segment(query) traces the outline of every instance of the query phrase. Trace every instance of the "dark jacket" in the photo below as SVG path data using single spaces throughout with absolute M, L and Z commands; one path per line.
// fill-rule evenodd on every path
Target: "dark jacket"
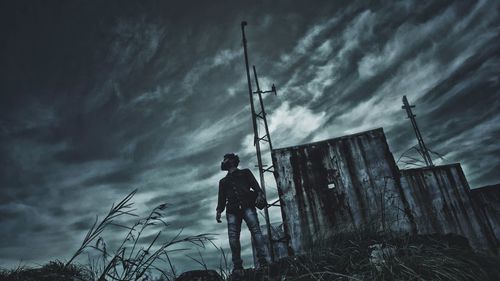
M 219 181 L 218 202 L 216 210 L 222 213 L 227 206 L 227 213 L 234 213 L 239 210 L 251 207 L 255 207 L 255 196 L 252 196 L 251 188 L 252 189 L 257 192 L 261 192 L 261 188 L 252 173 L 249 169 L 238 169 L 228 174 Z

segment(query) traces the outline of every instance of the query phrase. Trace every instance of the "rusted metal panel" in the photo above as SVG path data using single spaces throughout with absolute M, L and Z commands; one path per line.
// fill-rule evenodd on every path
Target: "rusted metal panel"
M 415 228 L 400 184 L 397 167 L 387 144 L 383 130 L 380 128 L 362 133 L 302 145 L 272 150 L 272 156 L 282 212 L 285 233 L 291 238 L 290 246 L 295 253 L 301 253 L 319 239 L 328 237 L 335 233 L 371 225 L 377 229 L 389 229 L 399 231 L 408 231 Z
M 379 230 L 389 229 L 393 231 L 401 231 L 424 234 L 437 233 L 455 233 L 465 236 L 474 248 L 498 252 L 498 237 L 500 237 L 500 189 L 492 188 L 471 192 L 467 181 L 459 164 L 455 164 L 415 169 L 399 170 L 389 149 L 382 128 L 357 134 L 306 144 L 273 150 L 272 155 L 279 195 L 285 233 L 290 237 L 290 248 L 296 253 L 301 253 L 305 250 L 311 248 L 314 243 L 333 234 L 351 230 L 369 225 Z
M 479 207 L 482 211 L 487 220 L 487 222 L 493 231 L 497 239 L 500 239 L 500 184 L 495 184 L 497 185 L 492 185 L 474 189 L 471 190 L 472 199 L 475 205 Z
M 444 234 L 449 233 L 454 233 L 462 235 L 468 238 L 470 244 L 475 248 L 496 251 L 498 246 L 498 242 L 481 208 L 471 200 L 471 194 L 468 183 L 459 164 L 448 165 L 414 169 L 401 170 L 401 184 L 408 202 L 417 226 L 418 233 L 440 233 Z

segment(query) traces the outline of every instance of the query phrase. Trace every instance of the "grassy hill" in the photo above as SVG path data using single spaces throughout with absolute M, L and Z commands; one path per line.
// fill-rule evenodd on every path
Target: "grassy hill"
M 359 232 L 338 235 L 328 241 L 323 241 L 314 246 L 309 252 L 302 255 L 286 258 L 272 264 L 268 269 L 262 270 L 247 269 L 243 276 L 231 276 L 226 268 L 218 268 L 219 274 L 226 280 L 360 280 L 399 280 L 403 281 L 422 280 L 476 281 L 500 280 L 500 261 L 499 257 L 476 252 L 470 248 L 466 239 L 456 235 L 424 235 L 414 236 L 385 233 Z M 21 268 L 14 270 L 5 270 L 0 273 L 0 280 L 7 281 L 29 281 L 33 280 L 42 281 L 63 281 L 72 280 L 90 281 L 97 280 L 91 273 L 90 269 L 83 265 L 74 265 L 66 266 L 61 262 L 52 262 L 38 269 Z M 175 280 L 173 276 L 166 275 L 156 279 L 149 276 L 143 276 L 136 280 Z M 211 277 L 199 280 L 215 280 Z

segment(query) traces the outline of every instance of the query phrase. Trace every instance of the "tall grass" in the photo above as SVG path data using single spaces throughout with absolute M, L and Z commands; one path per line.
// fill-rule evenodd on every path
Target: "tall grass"
M 167 280 L 173 280 L 176 276 L 176 272 L 169 256 L 170 252 L 186 250 L 185 248 L 171 250 L 173 246 L 181 244 L 189 244 L 198 247 L 205 247 L 206 243 L 211 242 L 213 234 L 207 233 L 182 237 L 182 228 L 174 237 L 165 240 L 162 236 L 162 230 L 155 232 L 152 241 L 145 246 L 141 246 L 143 235 L 150 227 L 161 225 L 164 231 L 169 225 L 165 220 L 165 212 L 167 204 L 161 204 L 156 207 L 144 218 L 139 218 L 131 227 L 116 222 L 117 218 L 124 216 L 131 216 L 136 217 L 131 200 L 138 190 L 134 190 L 123 199 L 111 207 L 107 215 L 100 222 L 96 216 L 96 219 L 84 238 L 81 245 L 65 265 L 66 267 L 72 264 L 76 258 L 88 249 L 94 249 L 100 253 L 100 257 L 94 258 L 89 257 L 88 270 L 93 280 L 108 280 L 135 281 L 150 277 L 150 271 L 156 271 Z M 128 230 L 121 243 L 114 251 L 110 252 L 102 235 L 105 229 L 110 226 L 116 226 Z M 158 266 L 159 262 L 171 270 L 166 270 Z
M 92 280 L 88 271 L 85 267 L 78 265 L 73 265 L 73 264 L 66 266 L 66 264 L 60 261 L 52 261 L 38 268 L 32 268 L 24 266 L 20 266 L 14 269 L 6 270 L 7 269 L 0 270 L 0 280 L 5 281 L 88 281 Z
M 290 280 L 294 281 L 317 280 L 383 280 L 406 281 L 438 280 L 457 281 L 478 281 L 499 280 L 499 272 L 491 265 L 500 262 L 498 258 L 483 255 L 474 251 L 464 243 L 460 243 L 466 239 L 447 235 L 402 235 L 398 233 L 382 232 L 374 232 L 369 229 L 358 229 L 358 230 L 335 235 L 324 241 L 320 241 L 304 254 L 283 259 L 271 266 L 272 280 Z M 383 249 L 391 249 L 385 252 L 376 263 L 371 257 L 374 244 Z
M 308 251 L 300 255 L 284 258 L 271 265 L 268 271 L 248 273 L 245 278 L 238 280 L 277 280 L 281 281 L 330 280 L 370 280 L 415 281 L 431 280 L 446 281 L 489 281 L 500 280 L 499 258 L 479 254 L 470 248 L 466 239 L 455 235 L 412 235 L 392 232 L 375 220 L 371 223 L 357 228 L 347 227 L 341 232 L 331 233 L 317 233 L 313 242 Z M 204 234 L 182 237 L 182 229 L 169 239 L 164 239 L 162 233 L 169 225 L 165 218 L 165 212 L 169 209 L 167 204 L 157 205 L 147 216 L 140 218 L 134 212 L 132 200 L 135 190 L 113 205 L 101 221 L 97 217 L 74 254 L 66 263 L 55 261 L 35 269 L 20 267 L 10 270 L 0 270 L 0 280 L 5 281 L 35 280 L 40 281 L 99 281 L 106 280 L 139 281 L 154 280 L 161 281 L 174 280 L 179 275 L 170 257 L 173 251 L 187 250 L 176 246 L 183 244 L 188 246 L 205 247 L 211 243 L 220 253 L 220 264 L 217 270 L 224 280 L 233 280 L 229 269 L 227 255 L 222 247 L 215 245 L 211 234 Z M 109 226 L 115 226 L 126 230 L 124 238 L 114 249 L 110 249 L 102 235 Z M 190 257 L 204 269 L 209 269 L 199 250 L 198 257 Z M 116 222 L 123 217 L 133 217 L 138 219 L 130 226 Z M 76 262 L 86 252 L 89 263 L 85 266 Z M 374 245 L 383 250 L 375 262 L 373 258 Z M 151 241 L 145 244 L 145 233 L 153 233 Z M 96 258 L 90 255 L 91 250 L 100 254 Z M 153 279 L 153 272 L 159 273 L 160 277 Z

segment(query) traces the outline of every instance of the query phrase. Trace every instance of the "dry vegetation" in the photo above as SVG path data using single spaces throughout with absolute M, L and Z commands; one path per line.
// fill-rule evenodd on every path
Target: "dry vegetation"
M 145 232 L 154 226 L 160 226 L 164 229 L 170 225 L 164 220 L 164 213 L 168 204 L 162 204 L 156 207 L 145 218 L 138 218 L 134 225 L 129 226 L 118 223 L 118 219 L 124 217 L 137 217 L 131 201 L 137 190 L 134 190 L 118 203 L 112 205 L 105 217 L 101 220 L 97 217 L 85 236 L 81 244 L 70 259 L 64 263 L 58 261 L 52 262 L 40 268 L 33 268 L 21 267 L 10 270 L 4 270 L 0 272 L 0 280 L 5 281 L 23 280 L 58 281 L 76 280 L 87 281 L 107 280 L 138 281 L 154 280 L 151 273 L 155 271 L 161 275 L 160 280 L 173 280 L 175 276 L 175 270 L 169 256 L 172 251 L 184 250 L 174 246 L 186 244 L 198 247 L 204 247 L 213 240 L 211 233 L 192 236 L 182 237 L 182 228 L 175 236 L 165 240 L 162 235 L 162 231 L 157 231 L 152 240 L 145 247 L 143 237 Z M 103 232 L 111 226 L 119 227 L 127 230 L 126 234 L 119 246 L 112 251 L 109 250 L 103 236 Z M 88 264 L 75 263 L 76 259 L 89 250 L 100 254 L 95 259 L 88 255 Z
M 499 258 L 476 252 L 470 248 L 466 239 L 456 235 L 427 235 L 413 236 L 374 231 L 373 229 L 359 229 L 316 242 L 308 253 L 283 259 L 271 265 L 267 271 L 246 270 L 244 277 L 232 280 L 292 280 L 296 281 L 311 280 L 369 280 L 420 281 L 424 280 L 475 281 L 500 280 Z M 131 201 L 136 191 L 133 191 L 122 200 L 111 207 L 107 215 L 101 221 L 97 218 L 73 256 L 67 262 L 53 261 L 39 268 L 21 267 L 14 269 L 0 271 L 0 280 L 7 281 L 50 281 L 76 281 L 119 280 L 125 281 L 174 280 L 178 274 L 175 269 L 169 256 L 173 245 L 187 244 L 197 247 L 204 247 L 208 243 L 217 248 L 221 254 L 220 265 L 217 270 L 224 280 L 231 280 L 226 253 L 214 244 L 210 234 L 181 237 L 181 231 L 174 237 L 166 240 L 162 239 L 161 231 L 158 231 L 153 240 L 144 246 L 141 239 L 145 230 L 155 226 L 169 227 L 163 218 L 168 205 L 162 204 L 153 209 L 146 217 L 137 219 L 136 223 L 131 226 L 120 225 L 117 221 L 118 217 L 127 216 L 136 217 Z M 127 230 L 122 242 L 115 250 L 109 251 L 102 235 L 104 230 L 112 225 L 117 226 Z M 89 258 L 87 264 L 76 263 L 82 255 L 90 250 L 101 254 L 96 258 Z M 191 257 L 204 269 L 208 269 L 200 252 L 199 257 Z M 151 276 L 152 270 L 156 272 L 156 279 Z
M 387 233 L 367 232 L 355 232 L 338 235 L 328 241 L 323 241 L 322 246 L 315 249 L 304 255 L 282 260 L 271 268 L 271 275 L 275 276 L 277 280 L 399 280 L 403 281 L 422 280 L 457 280 L 472 281 L 499 280 L 500 274 L 495 265 L 500 263 L 498 258 L 480 254 L 470 248 L 465 238 L 452 235 L 394 236 Z M 373 245 L 381 246 L 380 254 L 374 257 L 373 252 Z

